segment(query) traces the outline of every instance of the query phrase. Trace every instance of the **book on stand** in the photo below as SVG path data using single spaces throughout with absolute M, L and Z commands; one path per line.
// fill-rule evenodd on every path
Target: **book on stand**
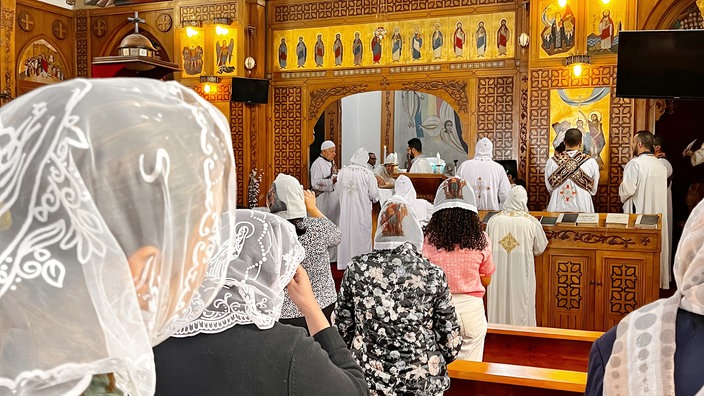
M 629 214 L 621 213 L 608 213 L 605 220 L 605 225 L 608 227 L 628 227 L 629 218 Z
M 554 226 L 557 224 L 558 217 L 548 216 L 543 216 L 540 220 L 541 225 Z
M 640 214 L 637 218 L 635 224 L 635 228 L 657 228 L 659 220 L 659 215 L 644 214 Z
M 579 213 L 576 220 L 576 224 L 579 225 L 597 225 L 599 221 L 599 214 L 597 213 Z
M 558 223 L 575 223 L 577 220 L 579 214 L 577 213 L 561 213 L 558 219 Z

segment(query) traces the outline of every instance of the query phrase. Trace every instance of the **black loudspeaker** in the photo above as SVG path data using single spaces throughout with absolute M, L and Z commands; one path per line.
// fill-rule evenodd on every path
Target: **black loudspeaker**
M 238 77 L 232 77 L 232 87 L 231 102 L 243 102 L 251 104 L 266 104 L 268 101 L 268 96 L 269 80 L 265 79 L 261 79 Z

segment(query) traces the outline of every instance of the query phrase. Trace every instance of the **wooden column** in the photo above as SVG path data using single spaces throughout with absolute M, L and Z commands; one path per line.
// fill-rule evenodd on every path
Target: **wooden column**
M 7 103 L 10 99 L 2 99 L 3 96 L 7 95 L 13 98 L 16 97 L 16 64 L 15 59 L 16 55 L 15 40 L 16 18 L 16 0 L 3 0 L 0 9 L 0 94 L 5 94 L 0 96 L 0 105 Z

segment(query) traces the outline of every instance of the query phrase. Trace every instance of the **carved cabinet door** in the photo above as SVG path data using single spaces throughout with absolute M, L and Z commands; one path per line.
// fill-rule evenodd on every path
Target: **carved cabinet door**
M 596 271 L 597 277 L 595 309 L 595 330 L 607 330 L 618 323 L 625 315 L 649 302 L 646 291 L 646 285 L 659 282 L 657 278 L 653 280 L 653 254 L 644 252 L 632 252 L 598 251 L 596 255 Z
M 536 267 L 537 273 L 536 303 L 537 307 L 538 326 L 588 330 L 593 329 L 594 318 L 595 284 L 595 262 L 594 251 L 573 249 L 552 249 L 543 254 Z

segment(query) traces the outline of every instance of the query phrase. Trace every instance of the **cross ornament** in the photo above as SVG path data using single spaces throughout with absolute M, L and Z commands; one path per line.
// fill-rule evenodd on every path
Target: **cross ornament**
M 128 17 L 127 20 L 135 24 L 135 33 L 139 33 L 139 23 L 143 23 L 147 22 L 143 19 L 139 18 L 138 12 L 136 10 L 134 13 L 134 17 Z

